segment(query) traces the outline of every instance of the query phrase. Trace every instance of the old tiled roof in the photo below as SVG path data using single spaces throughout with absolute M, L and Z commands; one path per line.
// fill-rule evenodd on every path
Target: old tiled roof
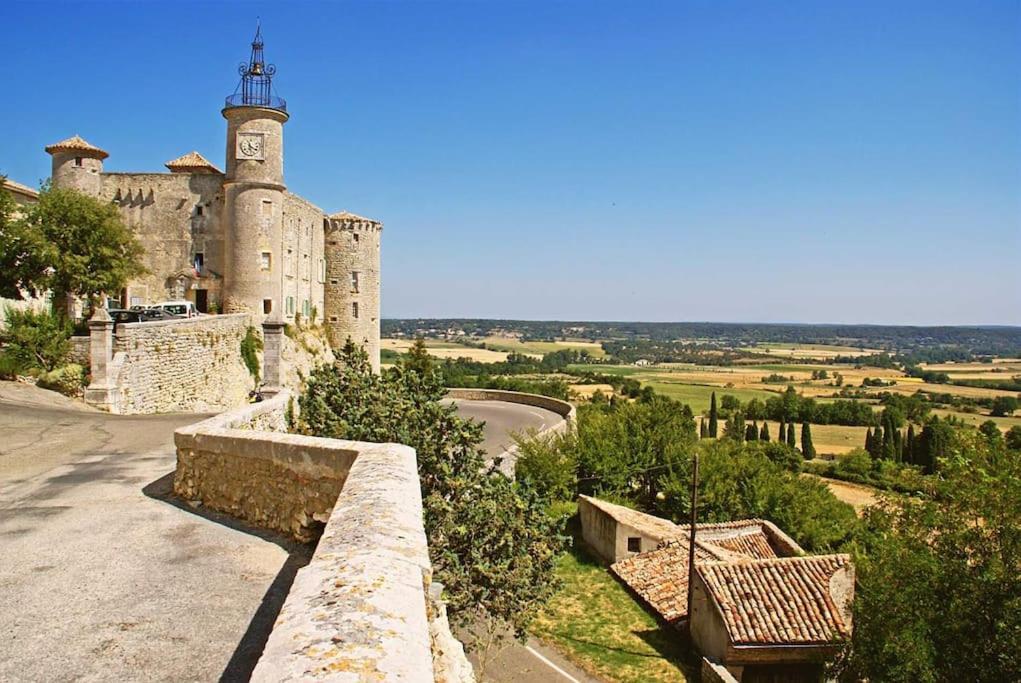
M 200 171 L 211 171 L 217 173 L 222 173 L 217 167 L 196 151 L 192 151 L 171 161 L 166 162 L 165 166 L 172 171 L 185 172 Z
M 78 152 L 86 153 L 91 156 L 95 156 L 101 159 L 105 159 L 109 156 L 107 152 L 89 143 L 79 136 L 75 135 L 57 143 L 45 147 L 45 151 L 50 154 L 61 151 Z
M 668 623 L 674 623 L 687 615 L 688 575 L 688 539 L 675 539 L 666 542 L 655 550 L 631 556 L 614 563 L 610 569 Z M 731 554 L 701 543 L 696 538 L 696 562 L 730 559 Z
M 379 221 L 361 216 L 347 211 L 339 211 L 328 216 L 329 219 L 342 221 L 359 222 L 364 222 L 378 224 Z
M 38 190 L 7 178 L 2 180 L 2 187 L 12 192 L 33 198 L 38 198 L 39 194 Z
M 593 497 L 583 495 L 579 497 L 585 500 L 611 517 L 619 523 L 625 524 L 651 537 L 662 540 L 675 536 L 681 531 L 681 527 L 668 520 L 652 515 L 640 512 L 631 508 L 615 504 Z
M 851 636 L 849 603 L 853 589 L 853 568 L 848 555 L 823 555 L 737 562 L 711 562 L 698 564 L 695 569 L 707 587 L 712 600 L 721 615 L 731 641 L 736 645 L 811 645 L 828 644 L 845 640 Z M 830 584 L 834 575 L 845 570 L 852 574 L 843 582 L 852 588 L 843 595 Z

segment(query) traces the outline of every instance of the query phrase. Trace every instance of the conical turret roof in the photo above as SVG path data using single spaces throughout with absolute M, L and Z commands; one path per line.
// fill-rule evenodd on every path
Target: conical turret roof
M 107 152 L 93 145 L 82 138 L 78 134 L 44 148 L 46 152 L 52 154 L 59 152 L 75 152 L 80 153 L 84 156 L 93 156 L 100 159 L 106 159 L 109 155 Z
M 170 161 L 166 162 L 165 166 L 172 172 L 201 173 L 223 173 L 219 169 L 208 160 L 195 150 L 182 156 Z

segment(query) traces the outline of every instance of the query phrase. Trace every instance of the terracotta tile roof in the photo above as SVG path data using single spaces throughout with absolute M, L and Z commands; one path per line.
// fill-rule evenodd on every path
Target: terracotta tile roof
M 217 167 L 196 151 L 192 151 L 182 156 L 170 161 L 166 162 L 165 166 L 172 171 L 184 172 L 196 170 L 203 171 L 212 171 L 216 173 L 222 173 Z
M 45 151 L 50 154 L 61 151 L 80 152 L 84 152 L 102 159 L 108 158 L 109 154 L 105 151 L 89 143 L 79 136 L 75 135 L 57 143 L 45 147 Z
M 736 645 L 808 645 L 829 644 L 848 639 L 851 634 L 850 601 L 853 596 L 853 568 L 848 555 L 823 555 L 737 562 L 710 562 L 697 565 L 696 569 L 722 618 L 731 641 Z M 834 585 L 834 578 L 840 572 L 847 572 L 838 585 Z
M 379 224 L 379 221 L 354 214 L 347 211 L 339 211 L 328 216 L 329 219 L 334 220 L 354 222 L 364 222 L 376 224 Z
M 2 187 L 11 191 L 12 192 L 33 198 L 38 198 L 39 194 L 38 190 L 12 180 L 9 178 L 5 178 L 2 183 Z
M 702 536 L 696 535 L 696 544 L 700 541 L 730 551 L 747 558 L 764 559 L 774 558 L 778 555 L 770 543 L 761 523 L 755 522 L 746 526 L 723 529 L 705 530 L 697 529 Z
M 686 617 L 688 593 L 688 540 L 675 539 L 667 542 L 655 550 L 628 557 L 613 564 L 610 569 L 668 623 L 674 623 Z M 696 537 L 696 562 L 731 559 L 732 554 L 699 542 Z
M 625 524 L 649 536 L 661 541 L 676 536 L 681 532 L 682 528 L 670 521 L 656 516 L 640 512 L 631 508 L 615 504 L 596 498 L 583 495 L 579 496 L 620 523 Z

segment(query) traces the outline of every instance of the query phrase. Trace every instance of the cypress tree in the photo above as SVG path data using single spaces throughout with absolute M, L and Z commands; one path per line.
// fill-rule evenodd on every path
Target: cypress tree
M 911 464 L 915 464 L 915 436 L 913 424 L 909 423 L 905 442 L 904 453 L 904 462 Z
M 752 423 L 747 425 L 745 431 L 745 440 L 750 442 L 758 440 L 758 428 L 757 424 L 753 421 Z
M 817 455 L 813 445 L 810 428 L 810 423 L 804 421 L 802 428 L 801 438 L 802 448 L 802 454 L 805 459 L 812 459 Z
M 770 436 L 768 428 L 768 422 L 764 421 L 759 433 L 759 441 L 766 442 L 770 442 Z
M 894 433 L 896 430 L 893 424 L 892 418 L 884 414 L 884 431 L 882 445 L 882 458 L 889 460 L 896 460 L 896 450 Z
M 701 417 L 699 427 L 699 435 L 702 440 L 708 437 L 708 429 L 704 417 Z
M 866 432 L 864 448 L 867 452 L 871 454 L 873 450 L 873 435 L 872 428 L 868 427 Z
M 782 444 L 786 442 L 786 427 L 785 423 L 782 418 L 781 418 L 778 430 L 778 434 L 777 441 Z
M 718 413 L 715 392 L 712 392 L 711 397 L 708 431 L 710 438 L 717 438 L 718 432 Z
M 787 445 L 792 448 L 796 448 L 795 436 L 795 432 L 793 423 L 787 424 L 787 433 L 786 435 Z
M 901 430 L 894 430 L 894 443 L 895 457 L 897 462 L 903 462 L 903 438 Z
M 875 459 L 880 459 L 882 456 L 882 448 L 884 436 L 882 426 L 877 426 L 873 434 L 872 447 L 870 454 Z

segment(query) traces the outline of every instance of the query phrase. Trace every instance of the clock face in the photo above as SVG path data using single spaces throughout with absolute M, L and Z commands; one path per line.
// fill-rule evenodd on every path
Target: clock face
M 264 159 L 264 140 L 262 134 L 254 133 L 241 133 L 237 139 L 237 156 L 239 159 L 260 160 Z
M 241 152 L 247 156 L 255 156 L 261 151 L 261 142 L 258 138 L 250 137 L 242 140 L 241 143 Z

